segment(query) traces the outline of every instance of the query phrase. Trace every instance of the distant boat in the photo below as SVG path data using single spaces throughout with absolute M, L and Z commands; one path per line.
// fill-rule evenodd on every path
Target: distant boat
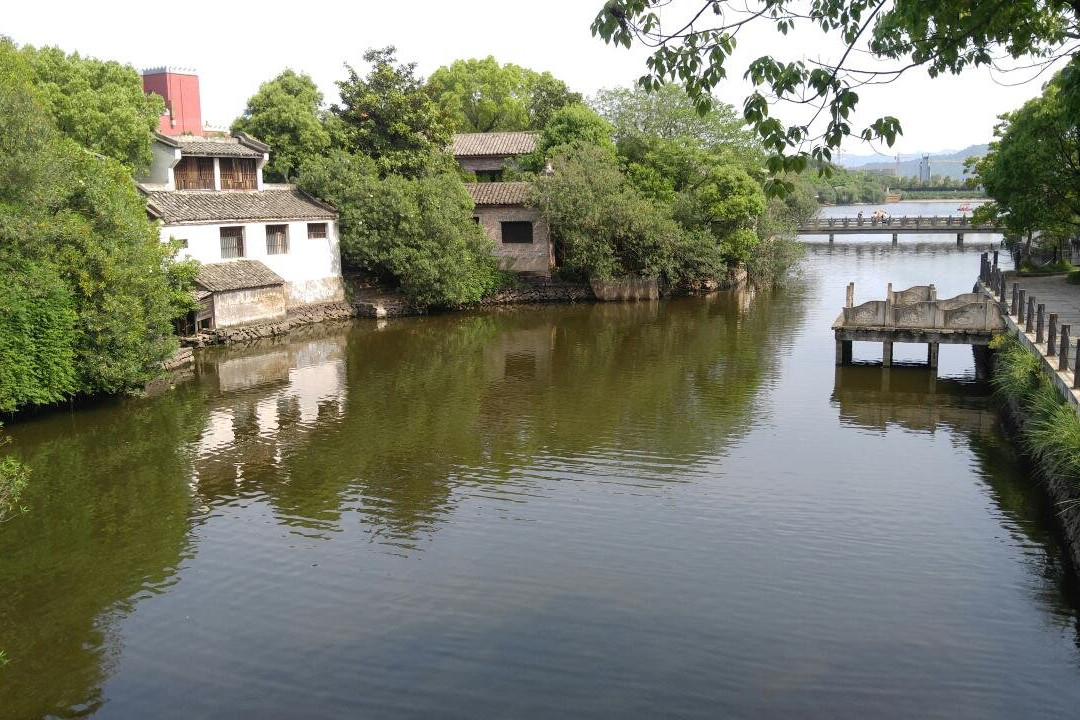
M 899 192 L 885 192 L 885 203 L 893 203 L 900 202 L 902 198 L 902 194 Z

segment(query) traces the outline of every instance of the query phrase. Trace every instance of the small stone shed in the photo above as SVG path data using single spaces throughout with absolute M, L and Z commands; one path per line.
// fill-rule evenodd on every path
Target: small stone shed
M 236 260 L 225 262 L 200 265 L 196 279 L 196 296 L 201 306 L 196 317 L 197 329 L 211 329 L 282 320 L 286 314 L 286 300 L 285 281 L 261 262 L 254 260 Z
M 549 276 L 555 263 L 554 252 L 548 227 L 539 216 L 539 211 L 526 205 L 531 184 L 523 182 L 487 182 L 465 184 L 475 204 L 474 218 L 487 232 L 495 244 L 495 252 L 501 269 Z
M 464 170 L 475 173 L 479 182 L 497 182 L 502 180 L 503 170 L 509 162 L 513 162 L 515 158 L 533 152 L 536 147 L 536 133 L 528 132 L 490 132 L 486 133 L 467 133 L 454 135 L 451 150 L 459 164 Z

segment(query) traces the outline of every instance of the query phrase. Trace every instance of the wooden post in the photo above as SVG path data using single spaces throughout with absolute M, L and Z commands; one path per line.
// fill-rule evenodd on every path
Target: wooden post
M 985 282 L 989 282 L 989 274 L 988 253 L 983 252 L 980 257 L 980 279 Z
M 1066 324 L 1062 324 L 1060 330 L 1060 353 L 1058 370 L 1067 370 L 1069 366 L 1070 338 L 1070 325 Z
M 1047 354 L 1050 358 L 1056 355 L 1056 347 L 1057 331 L 1058 315 L 1050 312 L 1048 322 L 1047 350 Z
M 930 369 L 937 369 L 938 365 L 939 351 L 939 342 L 930 342 L 928 345 L 928 364 Z
M 1018 283 L 1014 282 L 1012 286 L 1011 304 L 1010 315 L 1015 315 L 1017 311 L 1018 299 L 1019 288 Z
M 1073 388 L 1075 389 L 1080 388 L 1080 338 L 1077 342 L 1075 363 L 1076 362 L 1077 364 L 1073 372 Z
M 892 235 L 892 244 L 897 246 L 898 242 L 898 233 L 894 232 Z
M 1036 343 L 1040 344 L 1044 342 L 1044 324 L 1045 304 L 1038 304 L 1036 316 Z
M 1026 289 L 1020 289 L 1018 296 L 1018 304 L 1014 314 L 1017 319 L 1017 324 L 1019 325 L 1023 318 L 1026 304 Z
M 854 282 L 850 282 L 847 287 L 846 292 L 845 307 L 852 308 L 854 305 L 853 301 L 854 297 Z
M 1000 304 L 1003 311 L 1007 309 L 1006 292 L 1007 294 L 1007 284 L 1005 280 L 1003 273 L 1000 278 L 999 285 Z
M 883 366 L 887 368 L 892 366 L 893 350 L 893 341 L 883 341 Z
M 957 247 L 963 247 L 964 235 L 963 233 L 958 233 L 956 243 Z
M 999 261 L 999 252 L 995 250 L 993 253 L 993 267 L 996 271 L 998 269 Z
M 1025 322 L 1025 332 L 1032 332 L 1034 325 L 1035 299 L 1034 297 L 1029 297 L 1028 299 Z
M 834 235 L 833 233 L 829 233 L 828 237 L 828 241 L 830 244 L 834 243 Z

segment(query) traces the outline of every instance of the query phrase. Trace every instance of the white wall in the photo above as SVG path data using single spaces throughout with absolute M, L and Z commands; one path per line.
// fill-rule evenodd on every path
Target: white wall
M 187 240 L 189 248 L 180 250 L 178 257 L 192 257 L 204 264 L 222 262 L 220 244 L 220 228 L 226 226 L 244 226 L 245 258 L 262 262 L 286 281 L 287 300 L 290 306 L 304 304 L 339 301 L 345 298 L 341 278 L 341 263 L 337 223 L 331 219 L 312 222 L 326 222 L 328 238 L 308 240 L 306 221 L 281 221 L 172 225 L 161 226 L 162 241 L 167 241 L 170 237 Z M 289 252 L 284 254 L 267 255 L 265 226 L 269 225 L 288 224 Z

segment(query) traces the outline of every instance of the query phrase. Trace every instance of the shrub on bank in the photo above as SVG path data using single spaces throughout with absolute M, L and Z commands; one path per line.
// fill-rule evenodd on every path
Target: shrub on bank
M 1012 335 L 1000 335 L 990 346 L 997 351 L 992 383 L 996 393 L 1019 408 L 1026 418 L 1020 429 L 1022 446 L 1037 463 L 1041 471 L 1051 476 L 1063 476 L 1080 485 L 1080 422 L 1073 407 L 1063 402 L 1057 392 L 1043 372 L 1039 359 L 1024 347 Z

